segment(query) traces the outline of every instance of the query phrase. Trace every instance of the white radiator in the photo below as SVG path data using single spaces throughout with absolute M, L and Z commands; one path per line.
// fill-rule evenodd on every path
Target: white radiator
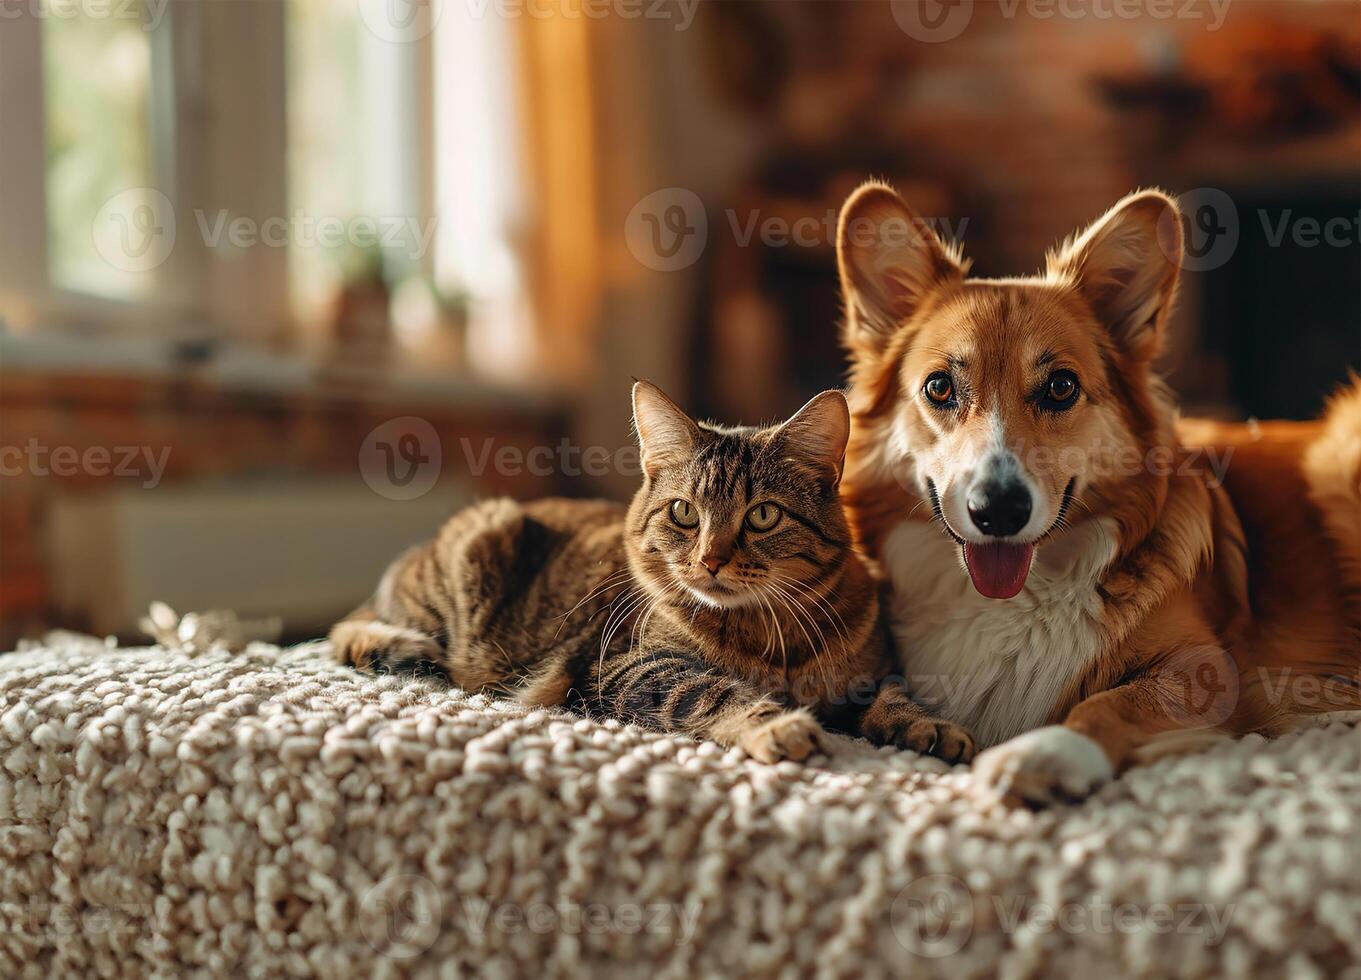
M 372 592 L 386 564 L 408 545 L 430 537 L 469 498 L 441 485 L 416 501 L 391 502 L 365 489 L 322 484 L 264 483 L 197 487 L 126 488 L 96 495 L 65 495 L 55 499 L 50 527 L 52 591 L 60 619 L 87 626 L 100 634 L 137 635 L 137 621 L 153 600 L 163 600 L 179 612 L 229 608 L 247 617 L 280 615 L 287 635 L 322 634 L 332 621 Z

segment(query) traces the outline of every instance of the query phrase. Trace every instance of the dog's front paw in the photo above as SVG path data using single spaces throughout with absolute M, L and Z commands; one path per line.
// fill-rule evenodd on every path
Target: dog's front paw
M 797 710 L 783 712 L 751 729 L 742 736 L 739 743 L 741 748 L 754 759 L 764 763 L 774 763 L 785 760 L 800 761 L 821 749 L 824 731 L 819 723 L 806 711 Z
M 1114 777 L 1114 769 L 1105 752 L 1096 741 L 1061 725 L 1054 725 L 1033 730 L 987 750 L 978 756 L 974 764 L 975 786 L 989 799 L 1011 807 L 1024 806 L 1036 809 L 1054 805 L 1081 801 Z
M 882 734 L 881 742 L 926 755 L 931 755 L 950 764 L 966 764 L 973 759 L 976 752 L 975 742 L 968 729 L 949 721 L 914 712 L 904 714 L 894 720 Z

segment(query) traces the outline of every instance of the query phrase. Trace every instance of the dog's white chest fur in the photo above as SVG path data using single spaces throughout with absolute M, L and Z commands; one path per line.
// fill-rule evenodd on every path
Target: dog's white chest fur
M 1117 552 L 1114 527 L 1105 521 L 1087 521 L 1040 547 L 1023 591 L 1009 601 L 984 598 L 974 588 L 963 565 L 960 549 L 937 525 L 905 522 L 888 534 L 882 560 L 892 584 L 890 618 L 899 660 L 911 694 L 935 713 L 970 728 L 981 749 L 1045 724 L 1054 706 L 1068 686 L 1089 667 L 1102 645 L 1101 603 L 1094 586 Z

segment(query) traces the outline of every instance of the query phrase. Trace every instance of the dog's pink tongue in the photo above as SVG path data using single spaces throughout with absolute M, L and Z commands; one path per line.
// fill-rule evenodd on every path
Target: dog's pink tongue
M 1034 550 L 1034 545 L 1000 544 L 970 544 L 964 547 L 966 565 L 973 584 L 978 592 L 987 598 L 1008 599 L 1018 594 L 1023 587 L 1028 575 Z

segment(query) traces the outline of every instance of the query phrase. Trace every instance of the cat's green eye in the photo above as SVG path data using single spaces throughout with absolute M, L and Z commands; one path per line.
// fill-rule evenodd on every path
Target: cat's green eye
M 670 514 L 674 523 L 683 528 L 693 528 L 699 524 L 699 514 L 696 508 L 688 501 L 677 499 L 670 504 Z
M 749 510 L 746 517 L 748 526 L 757 531 L 767 531 L 774 527 L 781 519 L 782 511 L 780 507 L 772 503 L 763 503 L 757 505 Z

